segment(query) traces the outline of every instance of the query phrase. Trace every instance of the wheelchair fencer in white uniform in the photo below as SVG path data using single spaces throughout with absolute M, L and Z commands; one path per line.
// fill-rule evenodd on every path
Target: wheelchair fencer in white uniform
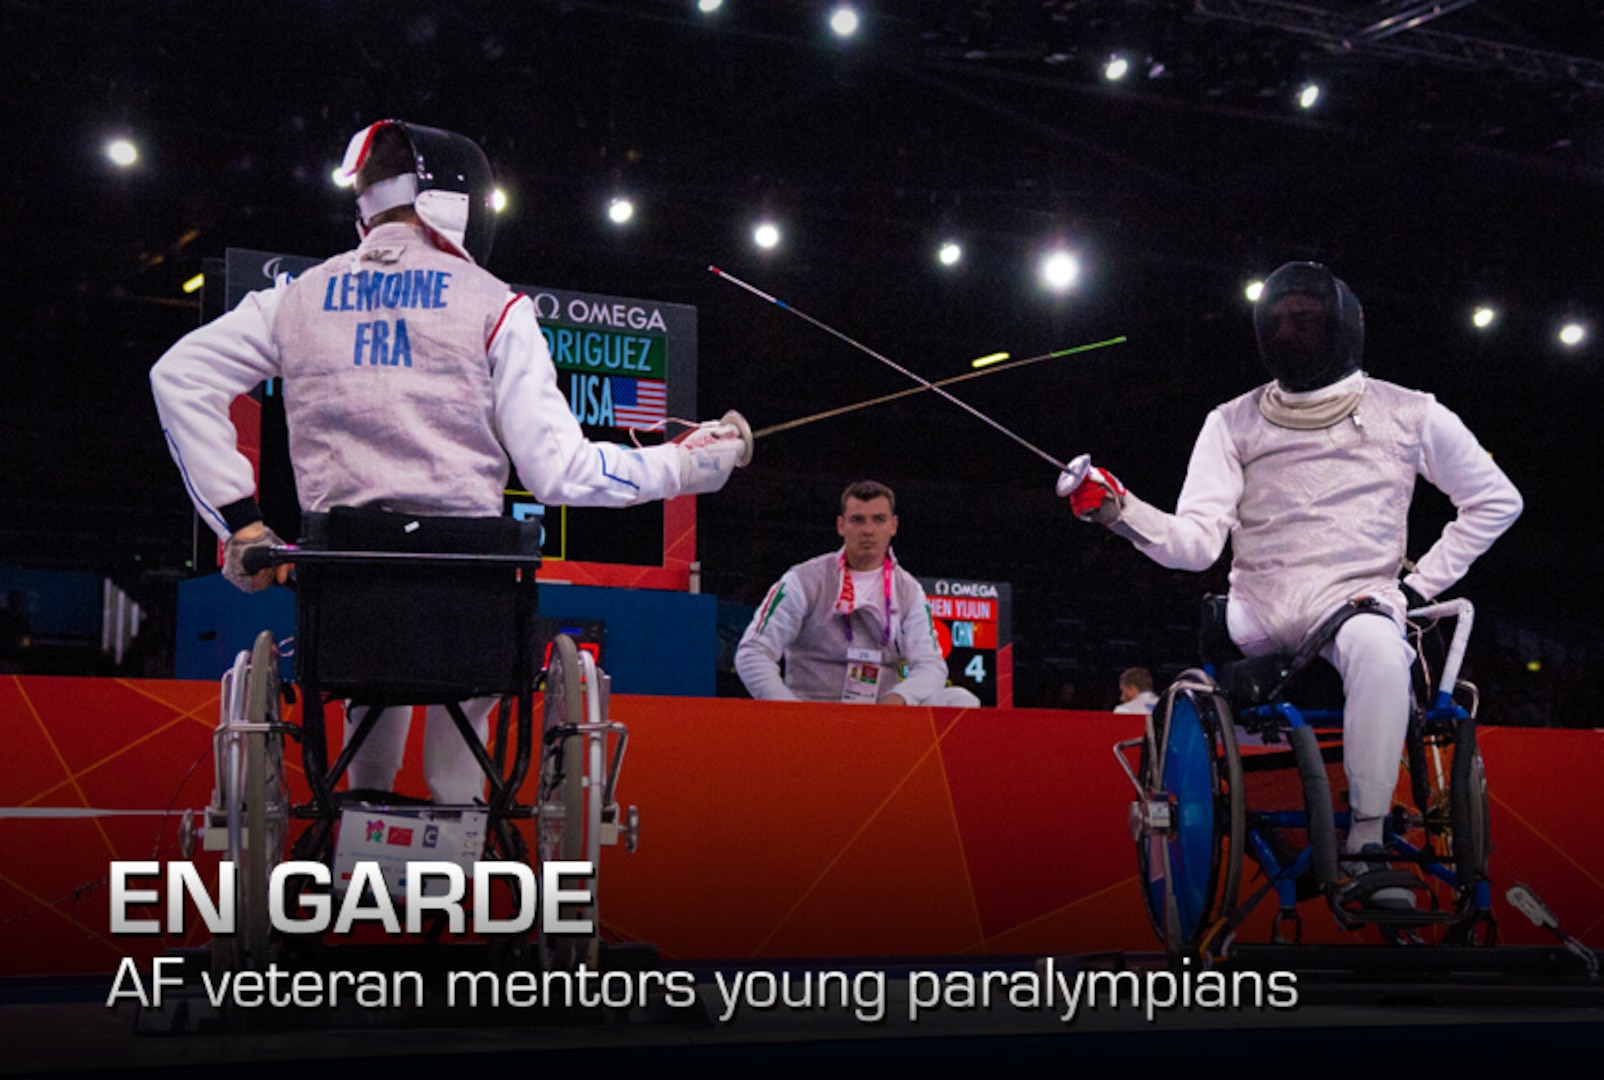
M 752 456 L 752 433 L 738 412 L 696 427 L 662 446 L 630 447 L 587 440 L 568 407 L 530 302 L 483 269 L 493 235 L 492 174 L 482 151 L 463 135 L 389 119 L 367 127 L 352 139 L 343 170 L 355 179 L 361 243 L 356 249 L 245 297 L 234 309 L 183 337 L 152 368 L 151 382 L 163 430 L 197 512 L 225 542 L 224 575 L 248 592 L 268 586 L 285 571 L 244 566 L 246 553 L 283 545 L 260 518 L 253 464 L 239 449 L 229 403 L 265 381 L 282 380 L 292 465 L 303 516 L 372 507 L 419 520 L 498 518 L 511 471 L 544 505 L 617 507 L 717 490 Z M 469 797 L 480 782 L 488 705 L 386 694 L 384 704 L 428 704 L 425 769 L 437 800 Z M 351 745 L 368 745 L 373 756 L 357 763 L 358 780 L 382 786 L 394 770 L 404 710 L 395 710 L 374 740 L 375 712 L 352 718 Z M 327 630 L 320 641 L 300 641 L 300 662 L 326 663 L 335 647 Z M 405 683 L 409 675 L 392 654 L 387 671 L 364 668 L 364 674 Z M 353 631 L 383 637 L 387 619 L 354 617 Z M 323 604 L 324 617 L 333 618 L 349 604 Z M 313 577 L 333 570 L 302 561 Z M 484 555 L 471 544 L 456 555 Z
M 1459 418 L 1429 395 L 1369 377 L 1360 369 L 1364 340 L 1363 312 L 1351 289 L 1317 263 L 1288 263 L 1267 279 L 1254 316 L 1259 353 L 1273 380 L 1210 411 L 1196 440 L 1174 514 L 1166 513 L 1134 496 L 1110 473 L 1078 458 L 1058 485 L 1079 518 L 1104 524 L 1164 567 L 1201 571 L 1213 566 L 1230 540 L 1232 556 L 1227 624 L 1230 638 L 1248 656 L 1297 654 L 1327 620 L 1357 598 L 1368 597 L 1379 613 L 1348 620 L 1317 648 L 1338 671 L 1346 699 L 1343 739 L 1344 765 L 1354 812 L 1343 840 L 1343 873 L 1388 873 L 1384 833 L 1410 722 L 1411 647 L 1405 636 L 1405 612 L 1447 592 L 1522 511 L 1520 494 Z M 1404 577 L 1409 507 L 1417 477 L 1445 492 L 1457 515 Z M 1379 904 L 1410 905 L 1408 890 L 1389 887 L 1373 896 Z

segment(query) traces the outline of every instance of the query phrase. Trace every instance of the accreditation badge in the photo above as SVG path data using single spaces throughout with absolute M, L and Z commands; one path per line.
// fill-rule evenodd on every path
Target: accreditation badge
M 849 647 L 847 651 L 847 660 L 845 681 L 841 700 L 846 703 L 875 704 L 878 699 L 878 685 L 882 662 L 882 650 L 869 648 Z

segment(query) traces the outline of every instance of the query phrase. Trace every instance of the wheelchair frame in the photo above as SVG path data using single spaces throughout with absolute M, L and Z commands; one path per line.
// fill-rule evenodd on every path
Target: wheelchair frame
M 1419 944 L 1423 927 L 1439 927 L 1445 944 L 1491 944 L 1496 938 L 1488 870 L 1487 782 L 1475 741 L 1476 690 L 1458 679 L 1474 618 L 1474 606 L 1461 598 L 1410 611 L 1411 623 L 1454 617 L 1454 634 L 1429 706 L 1414 705 L 1406 745 L 1413 807 L 1395 806 L 1384 827 L 1389 863 L 1411 863 L 1413 870 L 1373 872 L 1345 882 L 1338 862 L 1361 860 L 1357 855 L 1338 856 L 1337 829 L 1348 827 L 1351 815 L 1334 809 L 1319 735 L 1322 725 L 1341 724 L 1342 711 L 1303 709 L 1278 697 L 1297 668 L 1286 662 L 1267 700 L 1237 708 L 1216 680 L 1212 665 L 1186 671 L 1169 687 L 1140 737 L 1117 742 L 1113 753 L 1137 791 L 1127 822 L 1137 850 L 1144 899 L 1156 934 L 1171 955 L 1196 952 L 1209 961 L 1226 957 L 1240 925 L 1271 890 L 1280 904 L 1270 932 L 1278 943 L 1301 941 L 1300 899 L 1323 895 L 1338 926 L 1346 930 L 1377 924 L 1390 942 Z M 1289 747 L 1303 794 L 1303 807 L 1254 810 L 1246 807 L 1244 777 L 1262 762 L 1283 767 L 1284 754 L 1244 761 L 1238 731 Z M 1430 901 L 1425 909 L 1403 910 L 1373 906 L 1367 902 L 1381 888 L 1409 888 Z M 1265 881 L 1246 901 L 1240 898 L 1245 855 L 1259 865 Z M 1280 833 L 1301 829 L 1309 842 L 1301 849 L 1290 848 Z M 1427 881 L 1440 882 L 1451 894 L 1445 905 Z M 1454 700 L 1455 689 L 1469 692 L 1469 710 Z
M 371 812 L 484 811 L 486 857 L 529 862 L 529 848 L 515 823 L 534 821 L 536 881 L 544 861 L 590 861 L 590 905 L 569 917 L 590 919 L 592 932 L 580 935 L 535 935 L 541 970 L 595 968 L 599 959 L 599 900 L 597 888 L 601 847 L 620 843 L 633 852 L 639 839 L 639 814 L 632 806 L 621 816 L 615 793 L 628 736 L 626 725 L 607 719 L 611 679 L 566 633 L 554 636 L 544 668 L 535 668 L 533 635 L 538 555 L 323 550 L 286 546 L 263 550 L 256 569 L 288 562 L 308 567 L 384 566 L 411 572 L 434 568 L 506 570 L 510 587 L 515 588 L 516 686 L 496 696 L 493 758 L 474 732 L 458 702 L 474 695 L 455 691 L 420 694 L 403 681 L 395 688 L 327 690 L 315 680 L 316 665 L 297 657 L 303 712 L 299 727 L 283 720 L 280 652 L 271 631 L 263 631 L 223 677 L 219 724 L 214 734 L 214 767 L 217 780 L 203 833 L 205 849 L 223 851 L 237 869 L 241 915 L 237 934 L 214 941 L 213 969 L 264 969 L 276 953 L 267 910 L 268 876 L 284 855 L 292 819 L 311 822 L 292 845 L 292 858 L 333 862 L 333 833 L 344 809 L 358 805 Z M 346 770 L 385 707 L 442 704 L 473 751 L 491 791 L 487 805 L 448 806 L 388 793 L 335 791 Z M 349 710 L 366 709 L 339 755 L 329 763 L 324 699 L 349 698 Z M 284 777 L 284 738 L 298 740 L 312 800 L 293 805 Z M 532 761 L 534 696 L 538 688 L 543 699 L 535 802 L 518 801 Z M 489 943 L 495 959 L 520 966 L 527 955 L 528 933 Z M 506 758 L 509 734 L 516 745 L 510 769 Z M 314 637 L 297 641 L 297 649 L 317 648 Z M 303 609 L 297 617 L 303 629 L 312 622 Z M 436 941 L 442 927 L 436 924 L 427 936 Z M 301 605 L 321 602 L 301 595 Z

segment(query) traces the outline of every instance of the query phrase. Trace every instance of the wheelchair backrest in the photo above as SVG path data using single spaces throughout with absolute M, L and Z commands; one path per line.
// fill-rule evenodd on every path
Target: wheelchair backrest
M 376 563 L 306 564 L 297 568 L 297 677 L 304 685 L 322 692 L 424 704 L 515 692 L 533 676 L 534 569 L 539 565 L 539 524 L 499 518 L 426 517 L 365 509 L 337 508 L 326 515 L 306 515 L 304 546 L 313 550 L 414 554 L 418 559 Z M 439 555 L 525 556 L 525 565 L 453 563 Z

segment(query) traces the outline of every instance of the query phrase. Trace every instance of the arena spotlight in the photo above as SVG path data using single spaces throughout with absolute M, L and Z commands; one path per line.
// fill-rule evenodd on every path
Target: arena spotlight
M 856 34 L 860 26 L 861 19 L 855 6 L 848 4 L 842 4 L 832 10 L 829 17 L 829 25 L 833 33 L 840 38 L 849 38 Z
M 1126 58 L 1118 54 L 1113 54 L 1104 66 L 1103 73 L 1106 80 L 1111 82 L 1123 79 L 1129 70 L 1129 63 Z
M 353 187 L 355 182 L 355 174 L 345 172 L 341 166 L 336 166 L 331 173 L 331 179 L 333 184 L 338 188 L 344 188 Z
M 493 211 L 498 214 L 504 213 L 507 209 L 509 204 L 509 198 L 504 189 L 497 187 L 493 189 L 491 196 L 491 207 Z
M 704 14 L 710 14 L 716 11 L 722 7 L 722 0 L 697 0 L 697 10 Z
M 1040 265 L 1039 276 L 1043 285 L 1053 292 L 1065 292 L 1074 287 L 1079 279 L 1081 270 L 1079 259 L 1074 253 L 1060 248 L 1049 252 L 1043 259 Z
M 104 149 L 107 158 L 115 165 L 121 168 L 128 168 L 132 166 L 138 161 L 139 155 L 138 148 L 130 139 L 119 137 L 108 142 Z
M 1249 302 L 1256 303 L 1261 298 L 1264 287 L 1264 281 L 1260 279 L 1254 279 L 1247 284 L 1244 288 L 1244 295 Z
M 607 216 L 613 224 L 621 226 L 632 220 L 635 210 L 632 200 L 623 196 L 616 196 L 610 200 L 607 210 Z
M 1320 85 L 1311 81 L 1302 85 L 1297 92 L 1296 99 L 1299 108 L 1306 110 L 1313 108 L 1321 96 L 1322 91 Z
M 1558 333 L 1558 339 L 1560 343 L 1569 348 L 1573 348 L 1580 345 L 1586 340 L 1587 334 L 1586 328 L 1580 323 L 1573 320 L 1565 323 Z
M 770 250 L 776 247 L 781 239 L 781 233 L 778 227 L 770 221 L 763 221 L 755 227 L 752 234 L 753 242 L 761 249 Z
M 941 265 L 949 267 L 956 265 L 961 259 L 963 254 L 962 247 L 955 241 L 949 240 L 942 243 L 938 249 L 937 258 Z
M 1498 317 L 1498 311 L 1490 305 L 1482 304 L 1474 308 L 1471 317 L 1472 325 L 1479 330 L 1485 330 L 1491 327 Z

